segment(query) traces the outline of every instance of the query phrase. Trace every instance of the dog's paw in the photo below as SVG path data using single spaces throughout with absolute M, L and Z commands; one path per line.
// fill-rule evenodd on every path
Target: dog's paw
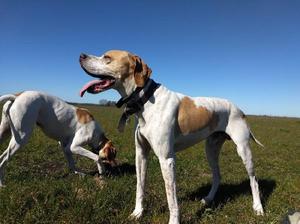
M 0 180 L 0 188 L 2 188 L 6 186 L 4 185 L 2 180 Z
M 264 212 L 262 206 L 263 205 L 259 205 L 254 207 L 253 208 L 255 212 L 257 214 L 255 215 L 262 216 L 264 215 Z
M 98 172 L 99 176 L 103 176 L 105 173 L 105 166 L 97 161 L 96 164 L 97 164 Z
M 211 205 L 212 201 L 212 200 L 206 197 L 201 199 L 201 203 L 206 206 L 207 206 Z
M 87 175 L 85 173 L 78 171 L 74 171 L 74 173 L 80 177 L 85 177 Z
M 131 214 L 129 217 L 129 219 L 134 220 L 138 220 L 142 215 L 143 211 L 142 207 L 141 209 L 135 209 Z

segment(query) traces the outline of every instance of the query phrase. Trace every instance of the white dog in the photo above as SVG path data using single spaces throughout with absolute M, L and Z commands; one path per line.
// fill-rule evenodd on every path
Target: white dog
M 151 69 L 137 56 L 125 51 L 112 50 L 99 57 L 84 54 L 80 54 L 80 63 L 83 69 L 90 75 L 99 79 L 85 85 L 81 91 L 81 96 L 86 92 L 97 93 L 112 88 L 117 90 L 122 97 L 116 106 L 126 105 L 125 110 L 119 124 L 119 129 L 122 130 L 129 115 L 136 114 L 138 123 L 135 134 L 136 152 L 136 170 L 137 180 L 136 203 L 135 208 L 131 216 L 137 219 L 142 215 L 148 151 L 152 148 L 158 158 L 165 183 L 167 198 L 170 214 L 169 223 L 180 223 L 179 210 L 176 193 L 175 164 L 175 153 L 206 139 L 206 150 L 207 158 L 213 174 L 211 191 L 202 201 L 207 204 L 213 200 L 220 182 L 220 174 L 218 160 L 220 150 L 226 139 L 232 139 L 237 147 L 237 151 L 243 162 L 250 178 L 250 182 L 253 198 L 253 208 L 257 214 L 262 215 L 263 209 L 260 198 L 258 185 L 254 173 L 251 150 L 249 143 L 250 139 L 261 145 L 251 132 L 246 122 L 244 113 L 228 100 L 215 98 L 201 97 L 194 98 L 170 91 L 165 87 L 156 83 L 150 79 Z
M 103 174 L 104 170 L 101 159 L 106 159 L 114 163 L 116 152 L 110 140 L 106 138 L 101 127 L 94 119 L 92 115 L 88 110 L 70 105 L 58 98 L 41 92 L 33 91 L 26 91 L 19 94 L 13 95 L 4 95 L 0 97 L 0 102 L 8 101 L 3 105 L 2 118 L 0 128 L 0 142 L 4 139 L 5 135 L 11 131 L 12 137 L 7 148 L 0 157 L 0 186 L 3 186 L 4 167 L 7 162 L 16 152 L 22 146 L 26 144 L 36 123 L 41 128 L 46 135 L 60 142 L 65 156 L 68 162 L 69 168 L 76 173 L 80 173 L 78 169 L 75 167 L 75 163 L 72 157 L 72 153 L 81 155 L 91 159 L 97 164 L 99 174 Z M 84 145 L 90 145 L 96 154 L 83 148 Z

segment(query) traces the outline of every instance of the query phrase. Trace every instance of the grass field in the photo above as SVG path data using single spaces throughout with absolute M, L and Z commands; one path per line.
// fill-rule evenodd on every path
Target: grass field
M 62 152 L 57 143 L 44 135 L 37 127 L 28 144 L 13 157 L 6 168 L 5 182 L 6 187 L 0 189 L 0 223 L 136 223 L 127 219 L 134 208 L 136 182 L 134 160 L 135 154 L 134 150 L 133 121 L 127 126 L 124 134 L 119 134 L 116 129 L 121 110 L 109 107 L 87 106 L 102 125 L 118 149 L 119 166 L 108 171 L 104 181 L 99 181 L 95 175 L 97 166 L 89 160 L 75 156 L 78 166 L 92 174 L 82 178 L 70 173 Z M 268 117 L 249 116 L 248 121 L 257 138 L 265 145 L 265 150 L 251 142 L 257 177 L 259 181 L 263 204 L 266 216 L 260 217 L 255 216 L 252 207 L 252 199 L 248 178 L 241 160 L 238 156 L 232 142 L 226 142 L 221 153 L 220 162 L 222 177 L 222 182 L 214 203 L 211 207 L 204 207 L 200 202 L 201 198 L 207 194 L 211 185 L 211 174 L 204 153 L 204 144 L 202 143 L 177 154 L 177 177 L 178 195 L 182 223 L 278 223 L 289 210 L 300 210 L 300 119 Z M 168 223 L 168 210 L 163 181 L 157 159 L 151 152 L 149 162 L 144 215 L 138 223 Z M 4 151 L 8 143 L 7 139 L 0 147 L 0 152 Z

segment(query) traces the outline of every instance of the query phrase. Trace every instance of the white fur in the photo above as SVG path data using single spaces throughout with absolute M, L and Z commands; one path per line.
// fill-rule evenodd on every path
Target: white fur
M 217 126 L 212 130 L 207 127 L 192 133 L 182 134 L 178 128 L 178 123 L 177 118 L 179 105 L 184 95 L 172 91 L 161 85 L 155 92 L 153 96 L 146 103 L 142 111 L 137 113 L 138 123 L 135 134 L 136 152 L 136 165 L 137 185 L 135 209 L 131 215 L 132 218 L 139 218 L 143 212 L 143 201 L 145 194 L 145 185 L 148 150 L 153 149 L 154 153 L 158 157 L 165 185 L 170 215 L 169 224 L 175 224 L 180 222 L 179 208 L 176 193 L 176 185 L 175 168 L 176 152 L 184 149 L 206 139 L 206 150 L 207 158 L 213 174 L 213 180 L 211 189 L 209 193 L 202 201 L 207 204 L 213 200 L 220 183 L 220 174 L 218 160 L 220 150 L 226 138 L 226 133 L 233 141 L 237 147 L 237 151 L 243 162 L 250 178 L 250 182 L 253 198 L 253 208 L 257 214 L 262 215 L 263 210 L 260 198 L 258 185 L 254 175 L 252 156 L 249 144 L 250 138 L 254 139 L 258 143 L 252 134 L 246 122 L 240 109 L 227 100 L 223 99 L 203 97 L 191 98 L 196 106 L 202 106 L 206 108 L 211 112 L 218 115 L 219 121 Z M 123 97 L 129 96 L 136 87 L 133 78 L 135 74 L 125 75 L 126 79 L 119 79 L 119 70 L 114 69 L 119 62 L 121 68 L 124 61 L 117 58 L 113 58 L 114 68 L 108 63 L 103 63 L 102 56 L 98 58 L 99 63 L 95 63 L 95 57 L 90 55 L 80 59 L 81 66 L 87 71 L 94 74 L 93 76 L 101 75 L 101 71 L 114 77 L 117 84 L 112 87 L 118 91 Z M 114 54 L 124 55 L 124 51 L 113 51 Z M 95 68 L 91 68 L 92 64 L 89 61 L 93 61 Z M 127 52 L 128 57 L 132 57 L 131 53 Z M 122 91 L 125 89 L 130 91 Z
M 4 134 L 11 129 L 12 137 L 7 148 L 0 157 L 0 187 L 3 183 L 4 167 L 10 157 L 14 155 L 22 146 L 26 144 L 34 128 L 35 124 L 38 124 L 46 135 L 60 142 L 65 156 L 68 162 L 70 169 L 76 173 L 80 173 L 78 169 L 75 167 L 75 163 L 72 157 L 72 153 L 78 154 L 94 160 L 97 165 L 99 173 L 103 174 L 104 168 L 98 155 L 83 148 L 84 145 L 89 145 L 95 149 L 99 149 L 99 144 L 104 140 L 103 130 L 96 121 L 93 120 L 84 124 L 79 122 L 76 115 L 76 107 L 68 104 L 58 98 L 41 92 L 33 91 L 26 91 L 17 97 L 13 95 L 5 95 L 0 97 L 0 102 L 8 100 L 3 107 L 2 114 L 2 118 L 0 126 L 0 141 L 4 139 Z
M 217 136 L 211 135 L 215 132 L 224 132 L 229 135 L 237 146 L 238 153 L 242 159 L 250 178 L 250 182 L 253 198 L 253 207 L 256 213 L 262 215 L 263 211 L 259 194 L 258 185 L 254 175 L 253 165 L 251 152 L 249 144 L 250 136 L 250 131 L 244 119 L 242 119 L 240 110 L 227 100 L 212 98 L 192 98 L 197 106 L 204 106 L 210 110 L 218 114 L 220 121 L 217 127 L 212 131 L 207 128 L 191 134 L 183 135 L 180 133 L 176 132 L 176 119 L 178 106 L 183 95 L 172 92 L 162 85 L 155 93 L 153 99 L 155 103 L 147 102 L 144 107 L 144 111 L 138 114 L 139 123 L 136 132 L 138 133 L 136 138 L 137 192 L 136 206 L 132 215 L 136 217 L 140 216 L 143 209 L 142 205 L 144 193 L 146 166 L 140 164 L 146 164 L 147 152 L 145 145 L 139 141 L 139 138 L 144 138 L 152 148 L 158 157 L 165 182 L 168 202 L 170 213 L 170 223 L 179 223 L 179 210 L 176 195 L 175 162 L 175 153 L 195 144 L 202 140 L 207 139 L 206 146 L 206 150 L 207 158 L 213 174 L 213 180 L 212 187 L 208 195 L 202 201 L 209 204 L 214 198 L 220 182 L 220 174 L 218 162 L 218 156 L 225 138 L 221 136 Z

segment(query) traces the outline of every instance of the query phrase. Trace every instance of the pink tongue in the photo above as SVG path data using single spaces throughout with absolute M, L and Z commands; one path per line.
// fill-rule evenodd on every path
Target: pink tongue
M 107 80 L 94 80 L 92 81 L 91 81 L 84 85 L 80 91 L 80 96 L 83 97 L 83 96 L 88 89 L 96 85 L 98 85 L 97 88 L 97 92 L 100 92 L 101 90 L 102 85 L 104 87 L 106 87 L 108 83 L 111 83 Z M 91 92 L 93 92 L 92 90 Z

